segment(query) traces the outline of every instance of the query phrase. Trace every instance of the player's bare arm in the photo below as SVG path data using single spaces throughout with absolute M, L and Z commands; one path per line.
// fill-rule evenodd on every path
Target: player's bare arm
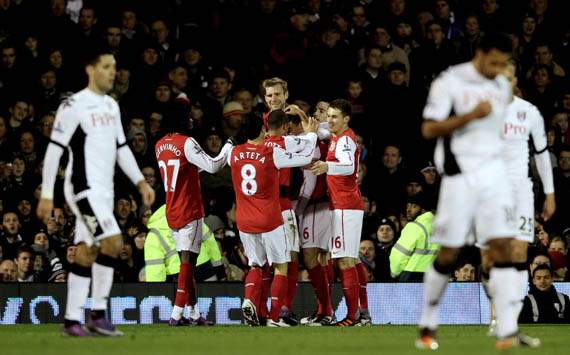
M 448 135 L 472 121 L 485 118 L 492 112 L 492 105 L 487 101 L 482 101 L 470 112 L 461 116 L 451 116 L 447 119 L 442 121 L 438 121 L 427 118 L 423 123 L 421 129 L 423 137 L 427 139 L 431 139 Z

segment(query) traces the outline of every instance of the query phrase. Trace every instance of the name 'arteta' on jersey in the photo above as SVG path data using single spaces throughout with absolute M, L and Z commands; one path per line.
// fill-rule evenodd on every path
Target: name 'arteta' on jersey
M 182 154 L 181 150 L 175 145 L 170 143 L 160 145 L 156 150 L 155 153 L 157 157 L 158 158 L 161 153 L 165 151 L 170 151 L 174 153 L 177 157 L 181 156 Z
M 265 163 L 265 161 L 266 157 L 256 152 L 252 152 L 246 151 L 248 152 L 238 152 L 240 153 L 234 155 L 234 162 L 238 162 L 238 161 L 246 159 L 249 160 L 258 160 L 261 164 Z

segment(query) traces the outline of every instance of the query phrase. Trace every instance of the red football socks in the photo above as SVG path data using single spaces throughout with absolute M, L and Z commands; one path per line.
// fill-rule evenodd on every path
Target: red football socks
M 344 294 L 347 307 L 347 318 L 353 320 L 357 319 L 359 300 L 359 289 L 360 287 L 357 269 L 353 265 L 353 267 L 343 270 L 341 270 L 341 281 L 343 293 Z
M 269 313 L 267 306 L 267 302 L 269 295 L 271 284 L 271 267 L 266 263 L 262 269 L 262 277 L 260 303 L 260 308 L 258 312 L 262 318 L 267 318 Z
M 244 295 L 245 298 L 250 300 L 255 306 L 258 311 L 260 308 L 261 294 L 262 274 L 262 270 L 257 267 L 253 267 L 248 272 L 245 280 Z
M 180 269 L 178 277 L 178 282 L 175 300 L 175 305 L 179 307 L 184 308 L 184 307 L 188 301 L 189 293 L 189 276 L 191 273 L 191 264 L 187 263 L 180 263 Z
M 292 303 L 295 296 L 297 287 L 298 269 L 298 263 L 293 261 L 288 263 L 288 270 L 287 279 L 288 277 L 287 294 L 285 301 L 284 299 L 284 304 L 289 311 L 292 311 Z
M 359 282 L 359 301 L 361 310 L 368 310 L 367 284 L 368 278 L 368 273 L 363 263 L 357 263 L 356 266 L 358 274 Z
M 281 308 L 287 295 L 287 291 L 288 279 L 286 275 L 281 275 L 275 274 L 271 286 L 271 303 L 270 318 L 274 321 L 279 321 L 279 316 Z
M 307 269 L 318 300 L 319 306 L 318 315 L 328 316 L 332 315 L 332 310 L 329 293 L 329 289 L 327 277 L 325 268 L 320 265 L 318 265 L 311 269 Z

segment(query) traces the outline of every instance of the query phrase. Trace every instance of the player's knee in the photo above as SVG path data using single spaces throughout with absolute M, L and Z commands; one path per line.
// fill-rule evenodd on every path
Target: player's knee
M 83 243 L 82 243 L 77 246 L 75 261 L 78 265 L 85 267 L 91 267 L 95 260 L 97 255 L 97 248 L 89 247 Z
M 277 275 L 287 276 L 288 269 L 287 267 L 287 263 L 275 263 L 273 265 L 276 276 Z
M 356 262 L 357 261 L 353 258 L 341 258 L 337 260 L 337 265 L 340 270 L 343 270 L 348 269 L 355 266 Z
M 180 262 L 183 263 L 190 263 L 191 261 L 191 252 L 186 250 L 184 250 L 179 252 Z
M 319 264 L 318 261 L 318 252 L 317 250 L 313 248 L 308 248 L 310 249 L 304 249 L 303 252 L 303 260 L 305 265 L 307 269 L 311 269 L 315 267 Z
M 500 263 L 506 263 L 511 262 L 511 246 L 510 248 L 511 238 L 502 238 L 500 239 L 496 239 L 489 242 L 490 252 L 491 258 L 495 264 Z
M 105 239 L 101 241 L 100 252 L 111 257 L 116 258 L 118 257 L 120 253 L 123 246 L 123 239 L 121 235 L 113 236 Z
M 481 250 L 481 271 L 486 274 L 488 274 L 492 266 L 492 262 L 490 254 L 488 250 Z
M 526 242 L 519 241 L 515 240 L 511 243 L 511 261 L 515 263 L 525 263 L 527 260 L 527 251 L 528 247 Z
M 299 253 L 294 251 L 292 251 L 290 252 L 291 262 L 293 262 L 298 263 L 299 261 Z
M 441 266 L 449 266 L 454 265 L 457 259 L 457 257 L 459 253 L 459 249 L 455 248 L 450 248 L 442 247 L 438 254 L 437 261 L 437 263 Z

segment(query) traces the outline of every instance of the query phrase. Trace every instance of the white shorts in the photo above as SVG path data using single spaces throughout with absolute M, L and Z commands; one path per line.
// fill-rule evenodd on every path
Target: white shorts
M 438 243 L 445 247 L 456 248 L 476 243 L 484 246 L 492 239 L 510 237 L 514 237 L 516 234 L 514 200 L 511 186 L 506 176 L 504 164 L 498 160 L 488 162 L 485 166 L 467 174 L 460 174 L 452 176 L 446 176 L 442 178 L 439 201 L 433 227 L 433 242 Z
M 203 237 L 202 229 L 203 225 L 203 218 L 201 218 L 196 220 L 192 221 L 185 226 L 179 229 L 171 228 L 172 232 L 172 236 L 176 246 L 177 251 L 189 251 L 199 255 Z
M 534 207 L 534 200 L 533 185 L 531 179 L 527 179 L 513 183 L 514 189 L 514 193 L 516 208 L 516 226 L 518 229 L 515 239 L 531 243 L 534 241 L 534 216 L 535 212 Z
M 331 213 L 328 202 L 320 202 L 322 203 L 312 204 L 307 206 L 300 222 L 301 224 L 301 248 L 318 248 L 329 252 L 331 245 Z
M 111 236 L 120 236 L 122 233 L 113 213 L 114 209 L 114 199 L 112 195 L 98 191 L 90 190 L 86 190 L 76 195 L 72 194 L 69 188 L 65 190 L 65 198 L 71 210 L 76 217 L 76 226 L 74 240 L 74 244 L 84 243 L 89 247 L 94 245 L 98 246 L 100 241 Z
M 332 211 L 332 229 L 331 252 L 331 256 L 333 259 L 346 257 L 355 258 L 359 258 L 359 247 L 361 236 L 364 212 L 361 210 L 342 210 L 336 209 Z
M 300 249 L 299 230 L 295 214 L 293 210 L 282 210 L 282 215 L 284 223 L 285 233 L 287 237 L 287 240 L 289 244 L 289 250 L 298 253 Z
M 239 231 L 240 238 L 243 244 L 245 253 L 248 259 L 248 264 L 251 266 L 263 266 L 267 261 L 271 265 L 275 263 L 280 264 L 291 262 L 289 246 L 283 224 L 270 232 L 253 234 Z

